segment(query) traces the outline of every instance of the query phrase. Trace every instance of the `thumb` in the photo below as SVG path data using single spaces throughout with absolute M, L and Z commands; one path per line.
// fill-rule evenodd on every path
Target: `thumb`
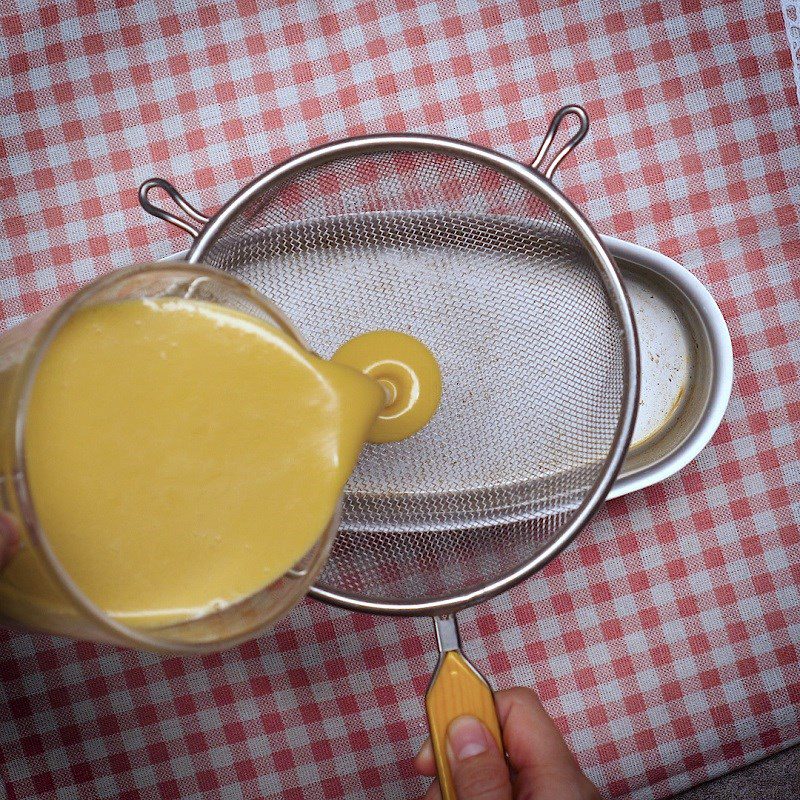
M 447 729 L 447 754 L 458 800 L 512 800 L 512 791 L 509 774 L 504 757 L 488 729 L 477 718 L 470 716 L 462 716 L 455 719 Z
M 6 565 L 17 551 L 19 547 L 19 533 L 13 517 L 1 511 L 0 512 L 0 570 Z

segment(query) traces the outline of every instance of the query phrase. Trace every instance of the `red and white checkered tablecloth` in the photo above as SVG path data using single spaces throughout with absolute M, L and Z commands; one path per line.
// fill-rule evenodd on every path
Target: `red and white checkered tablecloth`
M 505 596 L 463 615 L 465 649 L 498 686 L 534 685 L 588 772 L 608 796 L 661 797 L 789 745 L 800 737 L 800 303 L 800 116 L 780 7 L 755 0 L 693 2 L 336 0 L 326 3 L 262 0 L 6 0 L 0 12 L 0 317 L 8 327 L 100 272 L 184 248 L 178 232 L 142 214 L 135 187 L 153 174 L 170 178 L 201 208 L 214 209 L 257 172 L 312 145 L 353 134 L 391 130 L 428 131 L 472 140 L 528 161 L 552 112 L 569 101 L 585 104 L 593 121 L 590 137 L 562 168 L 560 182 L 601 231 L 662 251 L 686 265 L 709 286 L 729 322 L 737 364 L 729 411 L 711 446 L 676 478 L 608 505 L 578 541 L 543 572 Z M 429 621 L 373 618 L 306 602 L 271 634 L 227 653 L 200 659 L 169 658 L 14 632 L 0 633 L 0 768 L 8 797 L 413 798 L 424 791 L 409 762 L 425 732 L 422 696 L 436 658 Z

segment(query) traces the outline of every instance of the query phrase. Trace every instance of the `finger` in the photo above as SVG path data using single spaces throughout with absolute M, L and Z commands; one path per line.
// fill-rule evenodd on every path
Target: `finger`
M 536 695 L 531 689 L 518 687 L 496 693 L 495 698 L 506 750 L 512 765 L 518 770 L 528 767 L 539 770 L 555 763 L 567 762 L 571 765 L 576 765 L 574 759 L 563 738 Z
M 504 744 L 510 762 L 517 775 L 516 784 L 530 789 L 541 787 L 533 795 L 539 797 L 559 797 L 558 792 L 551 794 L 551 788 L 561 786 L 562 797 L 569 797 L 568 791 L 576 791 L 575 796 L 595 797 L 595 788 L 583 774 L 562 736 L 533 691 L 526 688 L 515 688 L 496 693 L 496 705 L 503 732 Z
M 419 774 L 429 776 L 436 776 L 436 771 L 435 760 L 431 743 L 428 737 L 423 744 L 414 760 L 414 766 Z
M 447 732 L 447 755 L 458 800 L 512 800 L 512 790 L 510 778 L 504 757 L 488 729 L 476 717 L 462 716 L 455 719 L 449 726 Z
M 19 546 L 19 533 L 17 525 L 12 516 L 0 511 L 0 569 L 4 568 L 18 550 Z

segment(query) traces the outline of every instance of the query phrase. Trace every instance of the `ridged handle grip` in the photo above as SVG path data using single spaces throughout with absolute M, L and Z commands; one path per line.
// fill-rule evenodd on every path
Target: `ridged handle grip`
M 446 751 L 446 737 L 448 725 L 459 716 L 470 715 L 480 720 L 492 734 L 501 752 L 503 751 L 501 732 L 491 688 L 484 679 L 458 650 L 452 650 L 442 654 L 439 665 L 426 694 L 426 706 L 432 745 L 434 752 L 442 800 L 457 800 L 455 789 Z

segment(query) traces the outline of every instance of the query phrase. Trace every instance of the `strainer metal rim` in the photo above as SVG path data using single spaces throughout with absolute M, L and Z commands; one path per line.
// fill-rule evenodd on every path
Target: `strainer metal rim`
M 588 221 L 554 184 L 535 169 L 490 149 L 455 139 L 424 134 L 380 134 L 346 139 L 323 145 L 291 158 L 264 173 L 231 197 L 197 233 L 186 260 L 192 264 L 201 263 L 208 249 L 242 208 L 276 182 L 289 178 L 295 173 L 345 157 L 390 150 L 433 151 L 474 161 L 494 168 L 532 190 L 553 209 L 564 216 L 589 252 L 600 271 L 611 303 L 617 313 L 622 329 L 625 365 L 621 411 L 604 470 L 570 521 L 556 538 L 518 569 L 477 589 L 442 598 L 400 603 L 368 599 L 319 583 L 309 588 L 309 596 L 350 610 L 389 615 L 443 615 L 479 603 L 511 588 L 543 567 L 568 545 L 588 522 L 605 499 L 622 465 L 633 431 L 638 403 L 639 381 L 638 341 L 630 302 L 620 275 L 612 258 Z M 547 172 L 548 178 L 557 164 L 555 160 Z M 541 150 L 535 164 L 540 161 L 543 154 Z

